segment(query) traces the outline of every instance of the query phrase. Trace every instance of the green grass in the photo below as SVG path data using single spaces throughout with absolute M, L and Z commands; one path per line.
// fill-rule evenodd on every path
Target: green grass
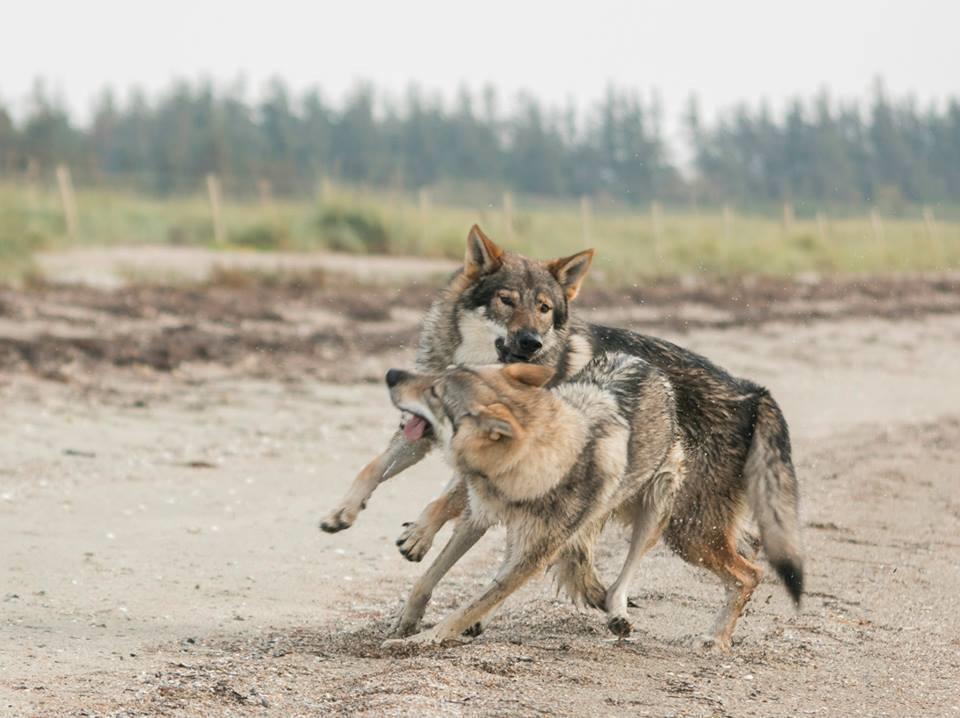
M 597 249 L 596 267 L 612 282 L 631 282 L 642 276 L 705 273 L 887 272 L 954 269 L 960 267 L 960 222 L 938 222 L 929 227 L 922 219 L 881 218 L 878 225 L 868 217 L 825 220 L 795 220 L 787 229 L 776 219 L 735 214 L 725 219 L 721 212 L 662 212 L 656 234 L 650 212 L 637 210 L 592 211 L 585 236 L 579 204 L 527 205 L 518 201 L 509 228 L 502 207 L 469 207 L 434 204 L 422 209 L 414 197 L 356 192 L 335 187 L 321 201 L 225 202 L 223 211 L 226 239 L 223 249 L 268 250 L 328 250 L 460 258 L 468 227 L 477 221 L 489 235 L 506 247 L 539 257 L 564 255 L 591 245 Z M 33 251 L 73 245 L 170 244 L 216 246 L 210 209 L 205 196 L 159 199 L 118 191 L 89 190 L 77 192 L 78 230 L 74 240 L 67 237 L 58 196 L 52 187 L 0 186 L 0 276 L 26 271 Z

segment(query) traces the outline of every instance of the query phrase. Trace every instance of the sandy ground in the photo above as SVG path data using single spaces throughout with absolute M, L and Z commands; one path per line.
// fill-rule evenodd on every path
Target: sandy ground
M 315 528 L 360 466 L 381 448 L 398 420 L 376 379 L 387 366 L 410 364 L 413 332 L 428 290 L 346 291 L 282 287 L 98 290 L 59 286 L 0 292 L 0 537 L 0 716 L 647 715 L 651 716 L 960 715 L 960 315 L 956 285 L 937 278 L 898 291 L 881 283 L 843 291 L 797 287 L 771 294 L 736 286 L 737 302 L 723 301 L 731 287 L 676 288 L 674 293 L 594 295 L 595 316 L 666 335 L 771 388 L 791 422 L 801 486 L 810 590 L 798 614 L 774 580 L 764 581 L 740 625 L 731 656 L 691 650 L 685 641 L 708 625 L 722 598 L 717 582 L 659 548 L 645 562 L 633 590 L 635 635 L 625 642 L 612 641 L 598 612 L 576 610 L 543 579 L 511 598 L 485 634 L 468 645 L 397 658 L 378 648 L 407 590 L 425 566 L 406 562 L 392 545 L 400 530 L 443 485 L 449 473 L 436 456 L 382 486 L 353 529 L 330 537 Z M 440 585 L 426 619 L 434 621 L 477 589 L 497 565 L 503 535 L 493 531 Z M 612 578 L 626 549 L 624 534 L 613 528 L 604 537 L 600 572 Z
M 143 246 L 121 246 L 117 247 L 81 247 L 35 254 L 34 261 L 43 276 L 60 283 L 78 283 L 105 288 L 115 288 L 134 281 L 153 280 L 179 281 L 188 280 L 203 280 L 216 271 L 250 271 L 264 273 L 317 272 L 348 276 L 368 284 L 396 281 L 410 281 L 424 277 L 449 275 L 459 265 L 455 261 L 420 257 L 368 256 L 318 252 L 221 251 L 197 247 Z

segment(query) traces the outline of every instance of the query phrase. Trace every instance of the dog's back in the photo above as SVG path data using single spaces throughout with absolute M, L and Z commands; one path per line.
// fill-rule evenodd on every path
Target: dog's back
M 648 362 L 636 356 L 620 352 L 596 355 L 582 370 L 567 382 L 553 390 L 572 402 L 582 386 L 593 386 L 610 395 L 616 403 L 618 414 L 629 430 L 627 474 L 649 467 L 664 457 L 666 452 L 677 437 L 676 403 L 674 390 L 666 374 Z

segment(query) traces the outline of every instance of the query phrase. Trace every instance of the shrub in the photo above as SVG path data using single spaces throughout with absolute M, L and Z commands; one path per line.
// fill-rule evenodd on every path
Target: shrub
M 329 206 L 322 209 L 317 220 L 317 228 L 324 242 L 333 250 L 354 253 L 385 254 L 390 252 L 390 239 L 386 228 L 380 216 L 373 211 L 354 207 Z
M 229 243 L 239 247 L 261 250 L 281 250 L 290 248 L 290 233 L 288 228 L 281 224 L 273 222 L 261 222 L 236 230 L 229 231 Z
M 188 245 L 203 245 L 210 244 L 214 239 L 214 231 L 212 222 L 208 219 L 184 219 L 172 225 L 167 229 L 167 240 L 169 244 L 177 246 Z
M 28 265 L 32 254 L 50 243 L 50 237 L 28 220 L 26 212 L 0 207 L 0 272 L 4 273 L 21 269 Z

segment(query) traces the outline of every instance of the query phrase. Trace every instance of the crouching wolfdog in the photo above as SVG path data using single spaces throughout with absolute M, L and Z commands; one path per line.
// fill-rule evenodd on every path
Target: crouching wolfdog
M 678 424 L 677 396 L 667 375 L 642 359 L 619 352 L 596 357 L 572 378 L 550 389 L 545 388 L 556 372 L 549 367 L 526 364 L 473 368 L 455 367 L 438 374 L 414 374 L 392 369 L 386 376 L 393 403 L 430 427 L 468 491 L 468 506 L 462 521 L 484 528 L 503 522 L 507 531 L 507 557 L 492 583 L 470 602 L 427 631 L 395 643 L 437 643 L 456 638 L 477 625 L 523 583 L 557 562 L 560 582 L 575 599 L 586 579 L 569 573 L 584 563 L 607 519 L 615 516 L 632 527 L 631 543 L 624 566 L 604 600 L 610 630 L 622 638 L 632 631 L 627 614 L 627 589 L 641 559 L 673 525 L 708 522 L 714 517 L 678 512 L 674 501 L 687 482 L 704 483 L 704 477 L 689 474 L 685 458 L 688 447 Z M 725 584 L 728 596 L 707 642 L 728 651 L 733 629 L 760 578 L 761 570 L 737 552 L 737 521 L 719 527 L 724 541 L 682 553 L 685 559 L 713 570 Z M 801 561 L 794 536 L 786 536 L 769 520 L 781 501 L 766 490 L 764 472 L 752 471 L 745 475 L 750 507 L 760 523 L 766 550 L 776 565 L 788 567 L 787 576 L 799 576 Z

